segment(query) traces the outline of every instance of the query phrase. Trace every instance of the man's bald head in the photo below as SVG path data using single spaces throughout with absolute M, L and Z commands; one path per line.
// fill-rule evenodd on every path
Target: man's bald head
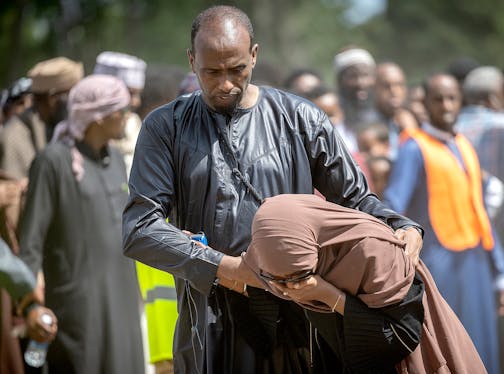
M 404 73 L 400 66 L 393 62 L 385 62 L 377 65 L 376 72 L 375 95 L 376 105 L 379 111 L 387 118 L 391 119 L 396 115 L 403 105 L 405 101 L 407 93 L 406 81 Z
M 440 72 L 442 73 L 437 73 L 433 74 L 426 79 L 423 85 L 425 91 L 425 95 L 427 96 L 434 93 L 437 93 L 441 85 L 442 86 L 455 86 L 460 92 L 460 87 L 455 77 L 449 74 Z
M 201 90 L 203 99 L 209 107 L 220 113 L 231 115 L 238 107 L 248 108 L 257 102 L 258 90 L 256 86 L 249 85 L 254 67 L 257 59 L 258 48 L 257 44 L 252 45 L 253 30 L 249 18 L 239 9 L 228 6 L 216 6 L 208 9 L 199 14 L 193 23 L 192 32 L 192 50 L 187 51 L 188 58 L 192 71 L 196 74 Z
M 438 73 L 429 77 L 425 84 L 425 96 L 424 103 L 429 115 L 431 124 L 437 128 L 445 131 L 452 132 L 454 124 L 456 120 L 462 104 L 462 97 L 458 82 L 455 77 L 444 73 Z
M 195 40 L 197 35 L 201 28 L 214 28 L 218 27 L 223 28 L 226 23 L 230 23 L 236 27 L 239 26 L 246 29 L 250 38 L 250 48 L 252 48 L 252 41 L 254 37 L 254 33 L 252 24 L 248 16 L 242 11 L 236 7 L 219 5 L 211 7 L 201 12 L 193 21 L 191 31 L 191 47 L 193 54 L 195 51 Z
M 392 75 L 392 74 L 402 76 L 404 80 L 404 73 L 402 69 L 397 63 L 393 62 L 382 62 L 377 65 L 376 70 L 377 80 L 379 79 L 383 79 L 385 76 Z

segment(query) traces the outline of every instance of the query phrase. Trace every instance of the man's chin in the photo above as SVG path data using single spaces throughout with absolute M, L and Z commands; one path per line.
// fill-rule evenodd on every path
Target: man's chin
M 214 105 L 213 108 L 215 111 L 221 114 L 228 115 L 230 115 L 234 114 L 238 106 L 238 102 L 235 102 L 230 105 Z

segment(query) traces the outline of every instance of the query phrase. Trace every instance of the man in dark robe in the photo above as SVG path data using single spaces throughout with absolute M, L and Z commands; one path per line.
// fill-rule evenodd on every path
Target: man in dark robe
M 130 96 L 124 83 L 114 76 L 92 75 L 79 82 L 69 93 L 68 119 L 57 126 L 55 136 L 61 140 L 48 146 L 36 158 L 30 170 L 29 183 L 26 205 L 20 225 L 20 256 L 35 274 L 42 268 L 45 278 L 45 293 L 46 305 L 53 310 L 58 319 L 59 330 L 55 340 L 48 348 L 48 373 L 127 373 L 136 374 L 144 371 L 137 288 L 133 262 L 121 255 L 121 212 L 127 200 L 126 169 L 120 152 L 108 146 L 109 139 L 120 138 L 124 127 L 125 108 L 129 105 Z
M 308 101 L 278 90 L 249 84 L 258 53 L 258 45 L 253 42 L 253 28 L 247 16 L 235 7 L 217 6 L 203 11 L 193 22 L 188 59 L 201 87 L 200 91 L 182 96 L 152 112 L 145 120 L 138 139 L 130 179 L 130 199 L 123 215 L 123 242 L 125 255 L 172 274 L 176 277 L 179 316 L 174 344 L 174 372 L 187 373 L 306 373 L 317 370 L 310 367 L 308 325 L 300 308 L 290 301 L 271 303 L 272 297 L 261 288 L 249 287 L 245 285 L 261 287 L 251 271 L 241 261 L 240 255 L 249 245 L 252 219 L 263 198 L 283 193 L 313 193 L 314 186 L 330 201 L 369 212 L 390 224 L 408 242 L 407 251 L 417 258 L 421 247 L 421 235 L 415 223 L 385 208 L 369 190 L 366 180 L 326 115 Z M 183 230 L 192 232 L 205 231 L 210 247 L 202 246 L 191 240 Z

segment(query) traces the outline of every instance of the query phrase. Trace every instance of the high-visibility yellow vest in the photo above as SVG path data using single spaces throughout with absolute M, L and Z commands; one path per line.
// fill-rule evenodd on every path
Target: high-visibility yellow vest
M 144 304 L 147 323 L 150 362 L 153 363 L 163 360 L 169 360 L 173 359 L 173 340 L 176 322 L 178 317 L 176 292 L 174 280 L 173 276 L 166 272 L 159 270 L 136 261 L 137 275 Z

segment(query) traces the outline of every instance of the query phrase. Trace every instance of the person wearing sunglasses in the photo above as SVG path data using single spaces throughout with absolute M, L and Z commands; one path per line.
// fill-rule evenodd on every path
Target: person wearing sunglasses
M 443 372 L 485 373 L 483 364 L 470 338 L 458 319 L 440 294 L 428 270 L 421 261 L 416 268 L 404 251 L 404 242 L 395 236 L 392 229 L 379 220 L 365 213 L 325 201 L 314 195 L 297 194 L 267 198 L 254 217 L 251 244 L 242 255 L 242 262 L 251 269 L 265 288 L 278 298 L 294 301 L 302 307 L 314 331 L 314 356 L 320 358 L 325 372 L 434 373 Z

